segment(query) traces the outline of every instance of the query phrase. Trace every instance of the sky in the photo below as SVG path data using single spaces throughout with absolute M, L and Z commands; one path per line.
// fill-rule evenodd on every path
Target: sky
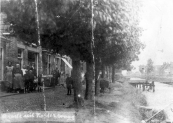
M 146 46 L 139 56 L 139 61 L 136 61 L 131 64 L 137 68 L 138 68 L 139 65 L 144 65 L 146 64 L 148 59 L 151 58 L 154 62 L 155 65 L 160 65 L 164 63 L 162 62 L 173 62 L 173 0 L 141 0 L 142 2 L 143 7 L 141 7 L 141 11 L 140 14 L 141 16 L 140 21 L 140 25 L 143 29 L 142 35 L 140 38 L 141 42 L 143 42 Z

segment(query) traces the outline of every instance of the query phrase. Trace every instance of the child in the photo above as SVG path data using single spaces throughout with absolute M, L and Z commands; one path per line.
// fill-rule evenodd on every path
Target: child
M 73 85 L 72 81 L 73 82 L 71 77 L 67 74 L 66 83 L 67 91 L 67 95 L 71 95 L 72 93 L 71 94 L 72 87 L 72 83 Z

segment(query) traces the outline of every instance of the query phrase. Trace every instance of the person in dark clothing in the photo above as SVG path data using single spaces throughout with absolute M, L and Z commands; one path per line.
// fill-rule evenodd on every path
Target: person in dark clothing
M 43 91 L 41 89 L 42 78 L 42 75 L 40 73 L 38 76 L 38 92 L 39 92 Z
M 35 82 L 35 79 L 37 81 L 37 73 L 35 67 L 34 63 L 33 65 L 32 63 L 32 67 L 29 69 L 32 70 L 32 74 L 34 75 L 34 80 L 32 85 L 33 91 L 35 91 L 37 87 L 37 82 Z
M 35 78 L 36 76 L 37 78 L 37 73 L 35 68 L 34 65 L 29 69 L 33 71 L 32 72 Z
M 66 83 L 67 91 L 67 95 L 71 95 L 72 94 L 72 90 L 73 82 L 71 77 L 67 74 Z
M 58 85 L 59 83 L 60 73 L 58 69 L 59 68 L 56 68 L 55 73 L 55 85 Z
M 32 92 L 34 89 L 34 75 L 31 69 L 29 72 L 29 92 Z
M 55 85 L 60 85 L 60 73 L 58 69 L 56 67 L 55 74 Z
M 30 85 L 29 78 L 29 71 L 27 70 L 25 75 L 24 76 L 25 89 L 25 92 L 29 92 L 29 88 L 30 86 L 29 83 Z
M 20 70 L 20 65 L 18 64 L 16 64 L 16 68 L 13 69 L 12 74 L 14 79 L 13 88 L 15 91 L 16 92 L 18 92 L 23 93 L 24 91 L 24 86 L 23 77 L 23 73 L 21 69 Z

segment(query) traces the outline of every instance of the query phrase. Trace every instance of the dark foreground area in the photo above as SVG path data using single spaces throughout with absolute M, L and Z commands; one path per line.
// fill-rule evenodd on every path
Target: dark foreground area
M 66 89 L 62 87 L 56 87 L 55 89 L 51 89 L 45 90 L 45 93 L 33 93 L 16 95 L 0 98 L 0 113 L 16 112 L 27 111 L 44 111 L 45 106 L 46 107 L 46 111 L 68 111 L 66 112 L 74 111 L 76 114 L 75 118 L 76 116 L 75 122 L 84 123 L 88 123 L 92 122 L 99 123 L 140 123 L 143 118 L 145 118 L 142 113 L 144 113 L 139 111 L 139 106 L 143 106 L 147 105 L 145 98 L 141 93 L 140 91 L 134 88 L 126 82 L 122 83 L 117 82 L 111 85 L 112 89 L 111 88 L 111 93 L 105 92 L 107 93 L 102 94 L 98 97 L 96 97 L 95 105 L 94 109 L 94 103 L 91 101 L 85 101 L 85 104 L 83 108 L 79 109 L 77 109 L 72 106 L 73 102 L 73 96 L 70 96 L 66 95 Z M 93 113 L 95 109 L 95 117 L 94 117 Z M 31 123 L 37 123 L 35 121 Z M 43 122 L 47 122 L 45 121 L 40 121 Z M 26 123 L 30 123 L 32 122 L 28 122 Z

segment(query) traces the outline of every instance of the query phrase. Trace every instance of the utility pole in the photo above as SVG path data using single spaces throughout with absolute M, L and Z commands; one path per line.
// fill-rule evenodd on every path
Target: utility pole
M 38 42 L 40 53 L 39 52 L 40 66 L 40 73 L 42 76 L 42 50 L 40 36 L 40 32 L 39 25 L 40 27 L 39 23 L 39 19 L 38 8 L 37 0 L 35 0 L 36 10 L 36 20 L 37 26 L 38 38 Z M 46 100 L 44 92 L 44 80 L 43 82 L 43 91 L 44 105 L 44 111 L 46 111 Z
M 39 22 L 39 18 L 38 9 L 37 0 L 35 0 L 36 8 L 36 16 L 37 28 L 38 38 L 38 42 L 40 53 L 39 52 L 40 64 L 40 74 L 42 74 L 42 50 L 40 36 L 40 30 L 39 25 L 40 27 Z

